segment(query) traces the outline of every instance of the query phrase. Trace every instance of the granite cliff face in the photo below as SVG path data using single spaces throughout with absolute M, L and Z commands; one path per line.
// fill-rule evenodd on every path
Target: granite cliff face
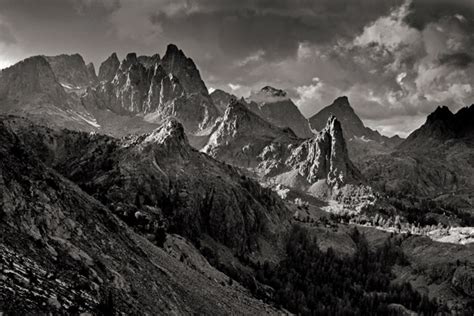
M 67 55 L 63 54 L 63 55 L 45 57 L 49 63 L 56 77 L 62 86 L 67 89 L 73 89 L 84 88 L 93 85 L 97 83 L 97 77 L 93 63 L 86 65 L 81 55 L 77 54 L 71 55 Z
M 61 84 L 46 57 L 40 56 L 35 56 L 24 60 L 8 68 L 4 69 L 0 72 L 0 113 L 18 115 L 27 117 L 39 123 L 53 127 L 65 127 L 85 131 L 97 131 L 95 119 L 81 104 L 74 93 L 67 93 L 65 89 Z
M 333 115 L 336 116 L 341 123 L 345 139 L 348 145 L 349 153 L 351 159 L 357 162 L 362 161 L 369 155 L 377 153 L 386 153 L 392 151 L 394 147 L 401 143 L 402 139 L 396 136 L 390 138 L 382 135 L 376 131 L 366 127 L 351 106 L 347 97 L 343 96 L 338 98 L 330 105 L 322 109 L 322 110 L 308 119 L 312 129 L 319 131 L 324 127 L 328 118 Z

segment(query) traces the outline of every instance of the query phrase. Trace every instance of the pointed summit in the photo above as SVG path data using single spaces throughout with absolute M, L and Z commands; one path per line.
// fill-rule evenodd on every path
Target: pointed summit
M 342 124 L 345 131 L 346 137 L 350 139 L 355 136 L 359 137 L 365 134 L 366 129 L 363 123 L 354 111 L 350 104 L 348 99 L 345 95 L 334 100 L 332 104 L 324 108 L 319 112 L 310 118 L 309 121 L 312 128 L 318 131 L 322 130 L 326 125 L 328 118 L 335 115 Z
M 446 121 L 451 119 L 455 116 L 454 115 L 447 106 L 438 106 L 435 111 L 428 115 L 427 120 L 428 121 L 432 122 L 438 120 Z
M 248 99 L 248 107 L 255 113 L 266 120 L 275 125 L 282 128 L 290 128 L 299 138 L 309 138 L 314 135 L 310 129 L 308 120 L 302 115 L 298 108 L 288 96 L 284 90 L 275 88 L 270 86 L 265 86 L 260 91 L 252 93 Z
M 120 65 L 120 62 L 118 58 L 116 52 L 112 53 L 110 57 L 109 57 L 100 65 L 98 77 L 99 81 L 111 81 L 114 77 L 116 72 Z
M 309 119 L 310 124 L 313 130 L 319 131 L 325 128 L 327 121 L 331 116 L 335 116 L 340 123 L 344 133 L 344 137 L 348 146 L 351 157 L 354 161 L 365 159 L 365 156 L 372 153 L 385 152 L 389 152 L 402 141 L 399 137 L 394 137 L 390 138 L 382 135 L 377 131 L 366 127 L 352 107 L 347 96 L 342 96 L 335 99 L 331 105 L 325 107 Z
M 144 139 L 143 144 L 145 145 L 156 144 L 160 146 L 167 154 L 174 153 L 180 153 L 184 155 L 190 148 L 189 144 L 182 125 L 177 119 L 173 118 L 169 118 L 158 128 L 151 133 Z
M 323 186 L 336 187 L 340 187 L 348 183 L 357 183 L 362 181 L 362 177 L 349 158 L 348 152 L 344 138 L 341 124 L 335 116 L 331 115 L 328 119 L 324 128 L 315 137 L 304 142 L 293 152 L 288 160 L 289 164 L 299 170 L 299 174 L 303 175 L 310 184 L 315 184 L 320 180 L 326 180 Z
M 469 107 L 465 107 L 461 109 L 454 115 L 447 106 L 438 106 L 432 113 L 428 115 L 425 123 L 418 129 L 413 132 L 409 136 L 399 147 L 400 149 L 416 151 L 420 149 L 429 149 L 435 146 L 443 143 L 447 140 L 454 139 L 474 139 L 474 130 L 473 126 L 474 118 L 474 105 Z
M 174 44 L 169 44 L 165 54 L 161 62 L 164 69 L 169 73 L 171 73 L 178 77 L 186 92 L 186 93 L 191 94 L 196 93 L 209 97 L 208 89 L 201 78 L 200 73 L 192 59 L 185 56 L 187 55 Z

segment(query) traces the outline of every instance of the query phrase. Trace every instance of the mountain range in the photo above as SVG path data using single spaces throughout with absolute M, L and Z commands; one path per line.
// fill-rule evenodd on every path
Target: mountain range
M 131 52 L 121 61 L 115 52 L 101 64 L 96 75 L 94 64 L 87 64 L 80 55 L 32 56 L 0 72 L 0 221 L 1 233 L 0 266 L 0 312 L 28 314 L 110 314 L 255 314 L 307 313 L 311 311 L 344 313 L 349 302 L 355 314 L 370 305 L 381 313 L 398 314 L 471 311 L 474 260 L 471 236 L 459 236 L 474 226 L 474 105 L 453 113 L 446 107 L 438 107 L 405 141 L 397 136 L 389 138 L 365 126 L 345 97 L 340 97 L 307 120 L 284 90 L 266 86 L 243 99 L 221 90 L 209 92 L 194 61 L 171 43 L 164 55 L 140 56 Z M 449 230 L 452 225 L 465 230 L 452 238 Z M 444 238 L 457 244 L 439 243 Z M 318 306 L 311 303 L 317 296 Z

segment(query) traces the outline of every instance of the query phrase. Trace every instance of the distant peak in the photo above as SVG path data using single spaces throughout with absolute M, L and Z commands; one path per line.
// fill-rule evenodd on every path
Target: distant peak
M 178 48 L 175 44 L 168 44 L 166 51 L 165 56 L 171 56 L 183 54 L 183 51 Z
M 350 105 L 349 100 L 347 96 L 341 96 L 334 100 L 333 104 L 336 105 L 341 106 L 350 107 Z
M 241 101 L 234 98 L 233 97 L 230 101 L 228 106 L 226 110 L 226 115 L 227 117 L 231 116 L 236 115 L 239 113 L 245 112 L 249 112 L 247 108 Z
M 105 80 L 107 81 L 112 80 L 115 75 L 116 72 L 120 65 L 120 62 L 116 53 L 114 52 L 100 65 L 99 70 L 98 79 L 101 81 Z
M 108 60 L 115 60 L 119 61 L 118 57 L 116 53 L 117 52 L 113 52 L 107 59 Z
M 285 97 L 287 94 L 284 90 L 275 88 L 270 86 L 266 86 L 261 89 L 261 92 L 263 92 L 271 96 L 280 97 Z
M 452 118 L 454 115 L 447 106 L 438 106 L 435 111 L 430 114 L 427 119 L 429 121 L 442 120 L 446 120 Z
M 129 52 L 126 56 L 126 60 L 129 62 L 133 62 L 132 63 L 137 61 L 137 54 L 133 52 L 130 53 Z

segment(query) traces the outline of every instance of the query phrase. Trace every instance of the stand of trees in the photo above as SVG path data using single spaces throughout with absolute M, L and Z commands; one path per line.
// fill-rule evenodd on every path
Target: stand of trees
M 409 264 L 400 246 L 400 240 L 393 238 L 388 239 L 384 245 L 375 251 L 371 250 L 365 237 L 356 228 L 352 231 L 351 236 L 357 247 L 356 253 L 351 257 L 340 257 L 335 255 L 334 251 L 330 248 L 326 251 L 320 251 L 315 238 L 311 238 L 309 232 L 296 224 L 292 230 L 286 249 L 286 258 L 278 264 L 273 266 L 267 262 L 257 267 L 256 278 L 258 282 L 271 286 L 274 290 L 272 301 L 294 313 L 305 315 L 385 315 L 400 313 L 391 304 L 400 304 L 406 308 L 424 315 L 431 315 L 442 311 L 441 306 L 427 297 L 416 292 L 409 283 L 394 284 L 391 269 L 394 264 L 404 265 Z

